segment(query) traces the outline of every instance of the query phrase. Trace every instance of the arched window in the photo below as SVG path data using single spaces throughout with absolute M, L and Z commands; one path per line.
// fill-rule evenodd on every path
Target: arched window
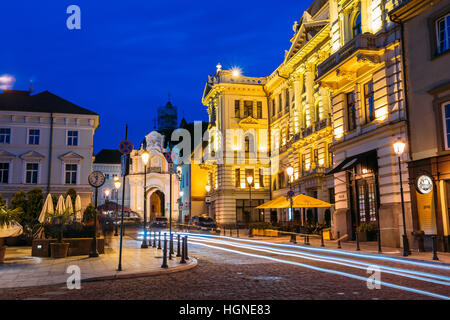
M 362 33 L 361 26 L 361 15 L 359 12 L 354 16 L 352 26 L 352 31 L 353 37 L 355 37 L 360 34 Z

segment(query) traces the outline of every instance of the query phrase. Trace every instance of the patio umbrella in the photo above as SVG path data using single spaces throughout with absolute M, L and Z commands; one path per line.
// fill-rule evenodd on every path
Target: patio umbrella
M 65 206 L 66 212 L 67 210 L 69 214 L 73 214 L 74 212 L 71 196 L 70 198 L 70 195 L 67 195 L 65 202 Z
M 53 214 L 54 212 L 53 202 L 52 199 L 51 194 L 48 194 L 42 208 L 41 213 L 38 220 L 40 223 L 44 223 L 47 219 L 49 214 Z
M 261 209 L 278 208 L 285 208 L 282 206 L 285 201 L 286 203 L 286 198 L 285 196 L 281 196 L 277 198 L 267 202 L 255 208 L 257 209 Z
M 82 217 L 81 208 L 81 199 L 79 195 L 77 195 L 75 199 L 75 216 L 76 220 L 81 221 Z
M 63 214 L 65 211 L 65 206 L 64 199 L 62 195 L 60 195 L 60 198 L 59 196 L 55 212 L 59 214 Z
M 331 204 L 327 202 L 302 194 L 293 197 L 293 207 L 296 208 L 327 208 L 331 207 Z M 289 200 L 286 201 L 289 203 Z M 289 204 L 288 208 L 291 205 Z

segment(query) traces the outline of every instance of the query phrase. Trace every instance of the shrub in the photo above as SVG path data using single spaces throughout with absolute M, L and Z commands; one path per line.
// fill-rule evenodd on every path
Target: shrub
M 83 214 L 83 222 L 87 222 L 92 221 L 94 220 L 95 212 L 95 208 L 93 204 L 91 202 L 86 208 Z

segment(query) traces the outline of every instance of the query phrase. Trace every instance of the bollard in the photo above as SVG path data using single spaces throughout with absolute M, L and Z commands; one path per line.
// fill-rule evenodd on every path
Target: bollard
M 180 264 L 184 264 L 186 263 L 185 258 L 185 239 L 183 236 L 182 241 L 182 252 L 180 262 Z
M 306 235 L 306 239 L 307 239 L 306 245 L 310 245 L 309 239 L 309 235 Z
M 378 249 L 378 253 L 382 253 L 381 243 L 380 230 L 378 230 L 377 233 L 377 239 Z
M 158 238 L 159 236 L 158 244 L 158 248 L 156 249 L 161 249 L 161 231 L 159 231 L 159 235 Z
M 177 238 L 177 253 L 176 257 L 180 257 L 181 256 L 180 247 L 180 236 L 178 233 Z
M 153 234 L 153 247 L 156 248 L 156 231 L 154 231 Z
M 167 244 L 166 233 L 164 233 L 164 244 L 163 257 L 163 261 L 161 267 L 162 268 L 168 268 L 167 261 Z
M 437 243 L 437 237 L 438 236 L 434 235 L 432 237 L 432 248 L 433 256 L 432 260 L 439 260 L 437 254 L 437 249 L 436 251 Z
M 341 247 L 340 237 L 340 233 L 338 230 L 337 234 L 338 242 L 337 243 L 338 247 L 336 248 L 340 249 Z
M 321 232 L 321 247 L 325 247 L 324 243 L 323 230 Z
M 296 235 L 295 234 L 291 234 L 291 237 L 290 242 L 294 243 L 294 244 L 298 243 L 296 241 Z
M 237 238 L 239 238 L 239 227 L 236 227 L 237 234 Z
M 355 233 L 356 237 L 356 251 L 360 251 L 360 247 L 359 240 L 358 232 Z
M 233 236 L 232 231 L 232 227 L 230 225 L 230 237 L 232 237 Z
M 248 235 L 249 239 L 251 237 L 253 237 L 253 229 L 249 229 L 249 237 Z
M 306 235 L 303 235 L 304 241 L 304 245 L 307 245 Z
M 170 233 L 170 237 L 169 252 L 169 259 L 171 259 L 171 255 L 174 254 L 173 245 L 173 235 L 174 234 Z
M 185 260 L 189 260 L 188 251 L 188 236 L 185 236 Z

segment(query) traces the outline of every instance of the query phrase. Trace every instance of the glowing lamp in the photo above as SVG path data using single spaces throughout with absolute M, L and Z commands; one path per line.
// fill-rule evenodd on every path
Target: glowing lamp
M 247 180 L 248 185 L 252 185 L 253 181 L 253 177 L 251 176 L 249 176 L 248 175 Z
M 398 138 L 396 142 L 393 144 L 394 152 L 400 157 L 403 153 L 406 145 L 404 141 L 399 138 Z
M 184 193 L 183 189 L 182 191 L 181 189 L 179 193 L 180 198 L 183 197 Z
M 293 174 L 293 170 L 294 171 L 293 167 L 288 167 L 286 170 L 286 172 L 290 178 Z
M 205 186 L 205 189 L 208 194 L 211 190 L 211 187 L 209 184 Z
M 150 155 L 146 150 L 143 154 L 142 152 L 141 158 L 145 166 L 146 164 L 147 166 L 149 159 Z

